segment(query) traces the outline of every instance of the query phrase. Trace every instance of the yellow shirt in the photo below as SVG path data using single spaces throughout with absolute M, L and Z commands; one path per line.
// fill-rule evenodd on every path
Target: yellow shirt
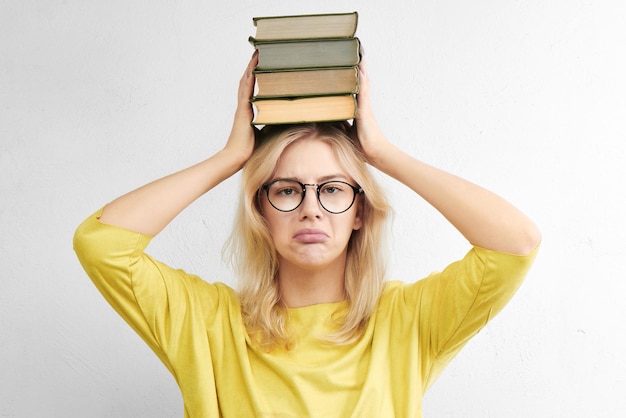
M 258 351 L 250 341 L 242 322 L 237 293 L 223 283 L 210 284 L 193 275 L 169 267 L 144 254 L 151 237 L 98 222 L 99 211 L 80 225 L 74 237 L 74 248 L 86 272 L 110 304 L 148 344 L 174 376 L 183 396 L 186 417 L 305 417 L 342 418 L 421 417 L 422 396 L 446 365 L 470 338 L 474 335 L 503 307 L 516 291 L 533 261 L 536 251 L 526 256 L 517 256 L 473 247 L 463 259 L 416 283 L 388 282 L 361 340 L 347 346 L 330 346 L 315 337 L 330 330 L 326 320 L 335 310 L 345 308 L 345 302 L 314 305 L 290 310 L 290 321 L 296 321 L 300 331 L 298 342 L 293 350 Z

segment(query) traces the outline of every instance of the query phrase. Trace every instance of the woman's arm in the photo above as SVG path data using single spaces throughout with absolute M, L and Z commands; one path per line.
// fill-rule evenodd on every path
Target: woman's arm
M 512 205 L 497 195 L 477 185 L 417 160 L 386 140 L 374 119 L 370 101 L 369 81 L 364 63 L 360 66 L 360 79 L 361 87 L 358 96 L 358 111 L 355 122 L 358 139 L 361 147 L 371 165 L 408 186 L 433 206 L 460 231 L 471 244 L 488 249 L 520 255 L 528 254 L 537 247 L 541 239 L 541 234 L 533 222 Z
M 239 83 L 238 101 L 231 133 L 224 148 L 209 158 L 193 166 L 150 183 L 118 198 L 105 207 L 100 218 L 102 222 L 121 227 L 150 236 L 156 235 L 187 206 L 215 186 L 238 171 L 251 155 L 254 147 L 255 129 L 251 124 L 253 114 L 249 100 L 253 93 L 254 79 L 252 72 L 257 62 L 257 54 L 255 53 L 249 63 Z

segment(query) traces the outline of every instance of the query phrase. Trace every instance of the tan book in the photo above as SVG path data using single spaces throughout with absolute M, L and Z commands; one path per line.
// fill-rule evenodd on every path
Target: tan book
M 340 121 L 352 119 L 356 116 L 356 99 L 354 95 L 335 95 L 333 96 L 323 96 L 288 99 L 254 99 L 251 101 L 255 108 L 255 117 L 252 123 L 255 125 L 266 125 L 299 123 L 329 121 Z
M 357 67 L 338 68 L 310 69 L 273 72 L 275 71 L 255 71 L 257 87 L 256 98 L 269 98 L 303 96 L 311 96 L 345 94 L 353 94 L 358 92 L 359 84 L 358 71 Z
M 329 38 L 352 37 L 356 31 L 358 20 L 358 15 L 356 11 L 349 13 L 319 14 L 282 16 L 254 17 L 253 22 L 256 27 L 256 34 L 254 38 L 259 41 L 266 40 L 304 39 L 319 38 Z

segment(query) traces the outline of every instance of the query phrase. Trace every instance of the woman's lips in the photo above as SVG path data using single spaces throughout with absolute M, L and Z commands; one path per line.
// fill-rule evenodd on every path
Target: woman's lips
M 306 228 L 307 229 L 302 229 L 297 231 L 293 238 L 297 241 L 304 243 L 318 243 L 325 242 L 329 237 L 323 230 Z

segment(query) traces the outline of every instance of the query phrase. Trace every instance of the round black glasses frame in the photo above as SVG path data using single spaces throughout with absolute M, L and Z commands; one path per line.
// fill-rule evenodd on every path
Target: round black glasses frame
M 277 210 L 281 212 L 291 212 L 297 209 L 301 205 L 305 198 L 306 192 L 306 186 L 311 186 L 316 188 L 317 199 L 321 207 L 326 211 L 332 214 L 340 214 L 349 210 L 353 205 L 356 199 L 356 196 L 364 190 L 359 186 L 354 186 L 346 182 L 338 180 L 333 180 L 317 184 L 310 184 L 302 183 L 296 180 L 288 180 L 300 185 L 302 189 L 300 203 L 292 209 L 288 210 L 284 210 L 277 207 L 272 202 L 269 196 L 269 190 L 272 185 L 273 184 L 279 181 L 285 181 L 285 179 L 278 179 L 263 185 L 261 187 L 266 193 L 269 203 Z M 352 188 L 354 194 L 350 205 L 344 210 L 336 212 L 328 210 L 321 201 L 320 195 L 320 191 L 326 184 L 339 183 L 344 184 Z

